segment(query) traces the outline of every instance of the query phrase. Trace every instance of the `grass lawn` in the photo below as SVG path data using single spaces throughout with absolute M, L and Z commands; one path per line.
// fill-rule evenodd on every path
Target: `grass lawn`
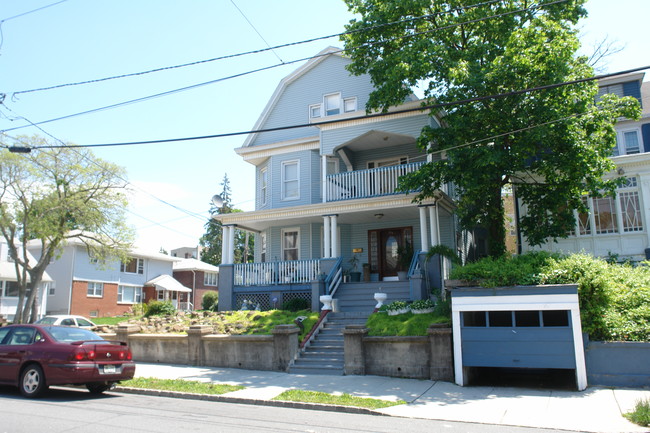
M 137 318 L 139 317 L 132 317 L 134 316 L 126 317 L 120 316 L 118 317 L 107 317 L 93 318 L 91 319 L 95 324 L 100 325 L 116 325 L 122 322 L 125 322 L 131 319 Z
M 449 318 L 445 316 L 439 316 L 434 313 L 420 314 L 414 314 L 410 312 L 393 316 L 380 312 L 370 315 L 366 325 L 369 331 L 368 336 L 426 336 L 428 327 L 432 324 L 439 323 L 450 323 Z
M 399 405 L 406 404 L 404 400 L 393 401 L 353 396 L 349 394 L 331 394 L 320 392 L 297 390 L 287 390 L 272 400 L 284 401 L 301 402 L 327 404 L 332 405 L 357 407 L 371 409 L 377 409 Z
M 195 381 L 190 381 L 179 379 L 136 378 L 130 380 L 121 382 L 120 386 L 144 389 L 150 389 L 202 394 L 219 395 L 243 389 L 246 387 L 240 386 L 236 386 L 224 384 L 218 384 Z

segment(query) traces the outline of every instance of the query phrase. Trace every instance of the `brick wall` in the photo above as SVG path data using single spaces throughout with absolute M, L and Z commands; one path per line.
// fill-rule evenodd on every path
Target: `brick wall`
M 189 288 L 194 288 L 194 292 L 192 297 L 192 301 L 195 310 L 202 309 L 202 299 L 204 294 L 209 291 L 214 291 L 218 292 L 217 286 L 208 286 L 204 284 L 204 271 L 175 271 L 172 276 L 183 285 Z
M 87 294 L 88 286 L 88 282 L 84 281 L 73 281 L 72 290 L 70 313 L 74 315 L 81 315 L 85 317 L 108 317 L 121 315 L 131 310 L 131 304 L 117 304 L 117 297 L 118 285 L 114 284 L 104 283 L 103 297 L 89 297 Z

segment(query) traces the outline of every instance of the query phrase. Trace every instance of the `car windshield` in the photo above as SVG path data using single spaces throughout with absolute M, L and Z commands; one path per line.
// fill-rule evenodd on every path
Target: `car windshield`
M 43 318 L 35 322 L 35 323 L 40 324 L 53 324 L 56 322 L 57 318 L 55 317 L 43 317 Z
M 80 328 L 66 327 L 51 327 L 47 328 L 48 332 L 56 341 L 63 342 L 83 341 L 88 340 L 104 340 L 100 336 L 93 332 L 85 329 Z

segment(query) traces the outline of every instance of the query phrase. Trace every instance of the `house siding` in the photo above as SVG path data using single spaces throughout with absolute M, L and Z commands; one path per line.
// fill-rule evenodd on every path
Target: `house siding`
M 290 207 L 311 204 L 314 193 L 313 182 L 318 182 L 318 176 L 320 171 L 315 172 L 316 178 L 312 178 L 314 159 L 318 159 L 318 154 L 314 151 L 303 151 L 284 154 L 280 156 L 272 157 L 269 165 L 272 172 L 277 174 L 269 177 L 271 208 L 277 208 Z M 282 200 L 282 172 L 283 162 L 298 161 L 299 167 L 299 188 L 300 194 L 298 199 Z M 315 196 L 319 198 L 320 194 Z
M 344 68 L 351 60 L 336 55 L 332 55 L 327 57 L 315 67 L 287 85 L 266 119 L 261 126 L 261 129 L 309 123 L 309 105 L 321 103 L 325 94 L 341 92 L 342 98 L 357 97 L 357 107 L 362 110 L 367 102 L 372 86 L 369 75 L 353 76 Z M 292 129 L 260 133 L 256 135 L 250 145 L 253 146 L 320 135 L 319 130 L 314 127 Z
M 103 297 L 90 297 L 87 295 L 88 281 L 74 281 L 72 284 L 72 295 L 70 301 L 70 314 L 81 315 L 87 317 L 110 317 L 125 314 L 131 310 L 133 304 L 117 304 L 118 284 L 112 283 L 104 283 Z

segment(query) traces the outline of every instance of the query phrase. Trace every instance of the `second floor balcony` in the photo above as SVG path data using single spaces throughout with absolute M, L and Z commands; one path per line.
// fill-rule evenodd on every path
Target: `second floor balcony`
M 411 163 L 388 166 L 370 169 L 360 170 L 338 173 L 326 176 L 325 183 L 325 202 L 331 202 L 336 201 L 367 198 L 390 195 L 403 194 L 397 191 L 398 181 L 400 176 L 417 171 L 425 162 L 413 162 Z

